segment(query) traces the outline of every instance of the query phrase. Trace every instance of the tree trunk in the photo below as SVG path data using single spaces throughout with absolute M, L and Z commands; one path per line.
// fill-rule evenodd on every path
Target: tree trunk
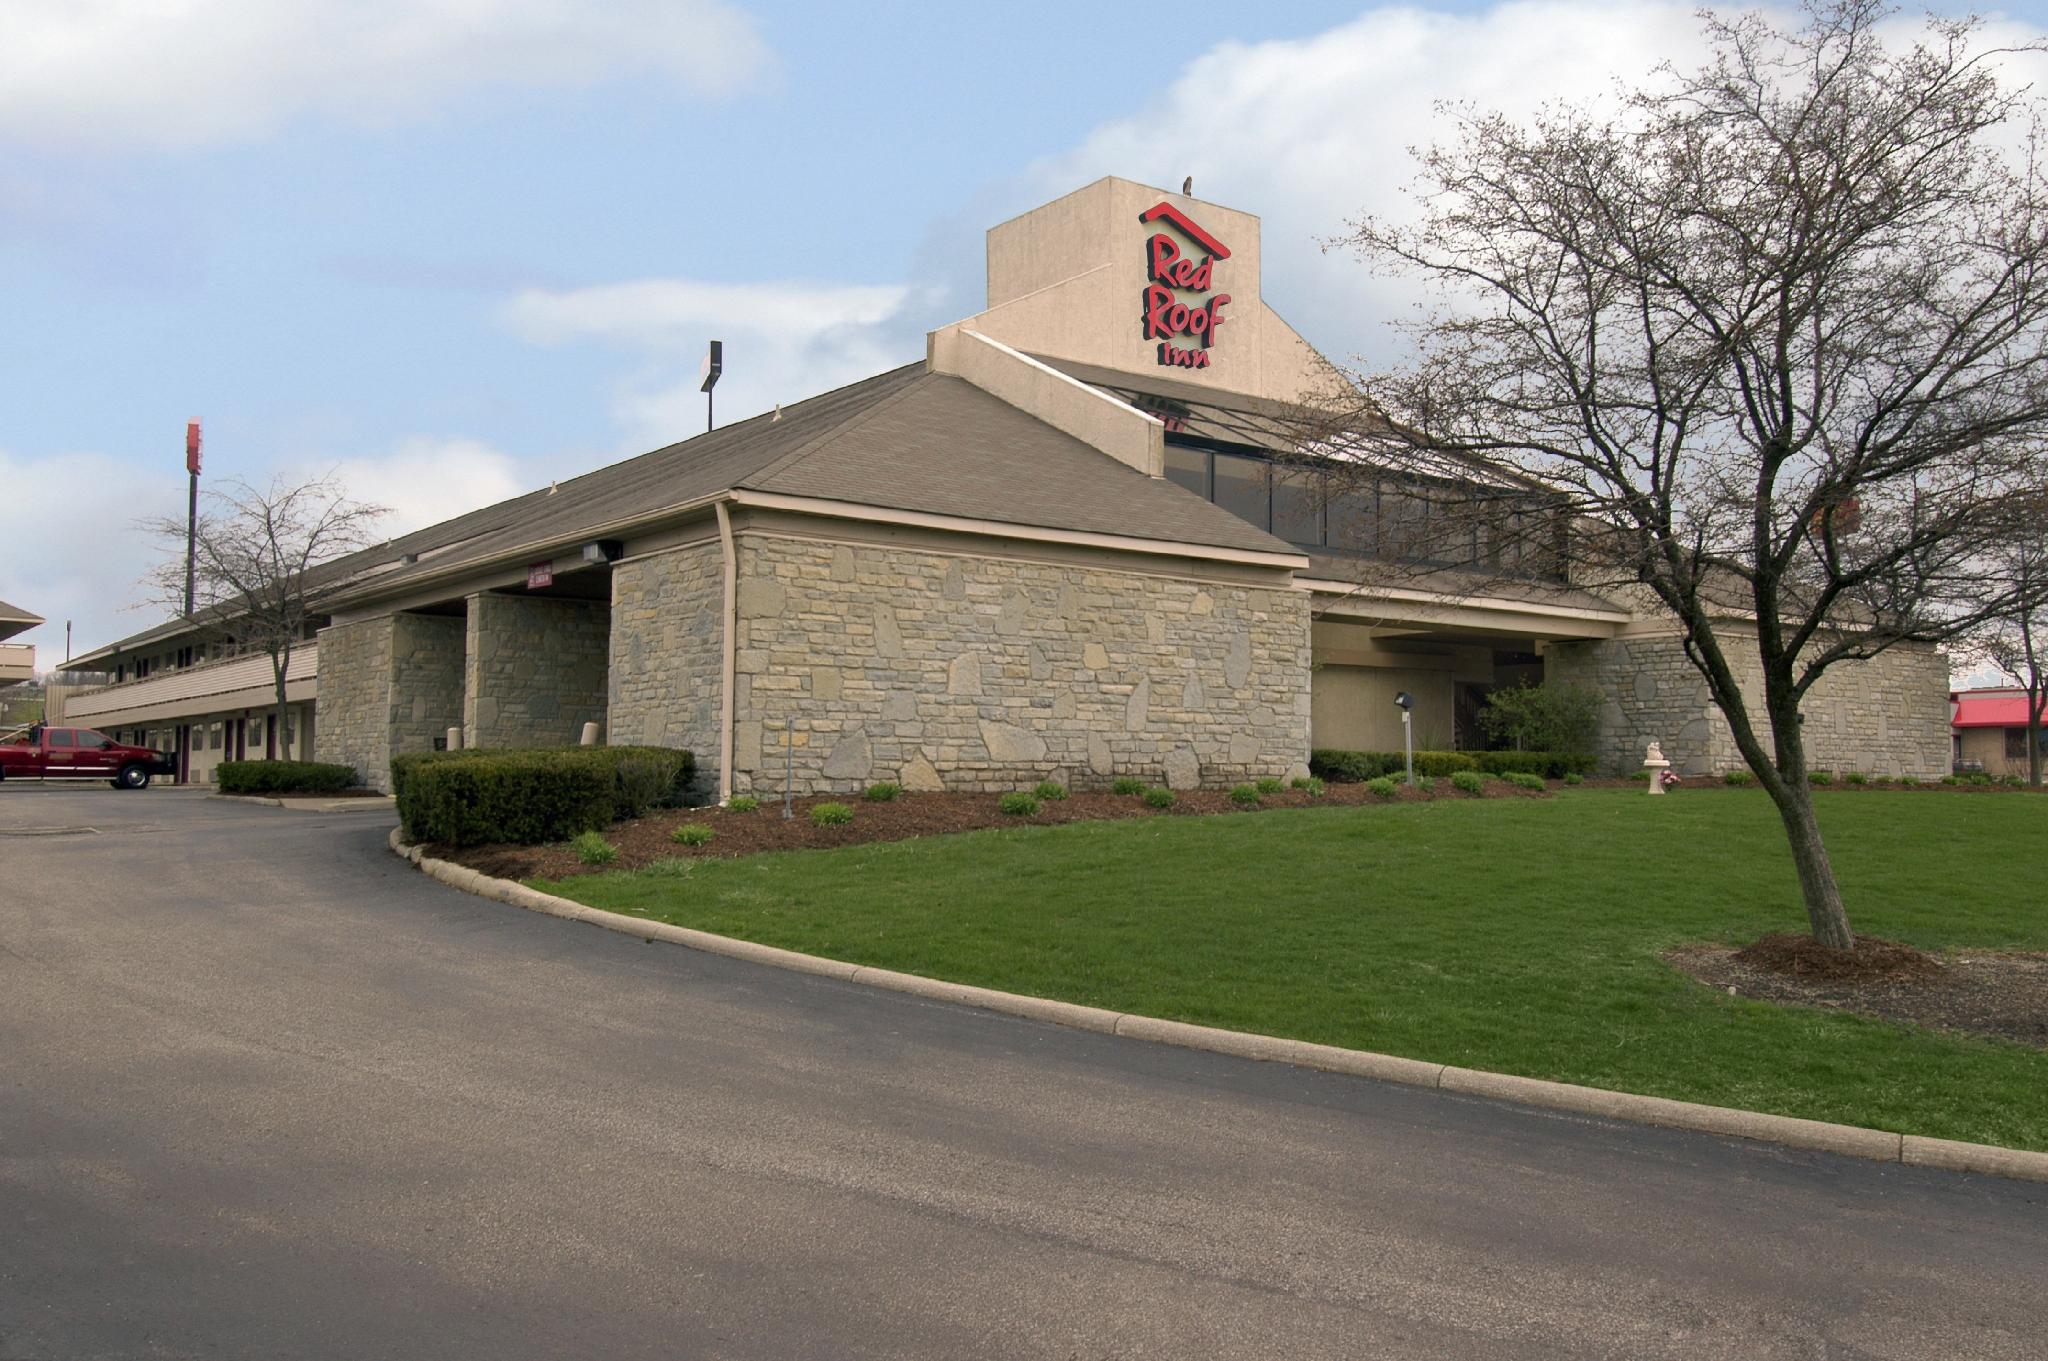
M 289 659 L 289 650 L 272 654 L 276 699 L 271 746 L 271 759 L 289 759 L 289 753 L 286 743 L 287 688 L 286 675 Z
M 1855 943 L 1838 885 L 1815 817 L 1812 792 L 1803 778 L 1785 780 L 1776 801 L 1787 835 L 1813 936 L 1822 945 L 1841 950 L 1852 949 Z

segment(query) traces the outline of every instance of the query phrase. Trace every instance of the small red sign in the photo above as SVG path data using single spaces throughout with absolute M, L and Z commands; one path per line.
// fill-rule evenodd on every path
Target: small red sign
M 186 437 L 186 465 L 189 474 L 197 476 L 201 471 L 202 449 L 201 422 L 196 419 L 188 422 Z
M 544 589 L 552 585 L 554 578 L 553 565 L 552 560 L 530 565 L 527 570 L 527 589 L 532 590 Z
M 1215 263 L 1230 258 L 1229 248 L 1169 203 L 1162 202 L 1140 215 L 1140 222 L 1164 221 L 1205 252 L 1199 260 L 1183 252 L 1181 245 L 1163 231 L 1155 233 L 1146 243 L 1148 283 L 1142 294 L 1142 322 L 1144 339 L 1157 341 L 1157 361 L 1161 366 L 1207 368 L 1210 362 L 1209 351 L 1225 318 L 1220 314 L 1232 295 L 1213 291 Z M 1181 293 L 1209 295 L 1183 302 Z

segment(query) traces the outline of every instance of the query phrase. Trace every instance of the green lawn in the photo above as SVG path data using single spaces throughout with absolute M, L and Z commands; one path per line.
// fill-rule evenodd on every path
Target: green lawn
M 1653 801 L 1637 791 L 1568 790 L 1551 800 L 1456 801 L 1024 828 L 838 850 L 694 862 L 687 874 L 619 873 L 538 885 L 593 905 L 851 961 L 1120 1010 L 1583 1084 L 1960 1139 L 2048 1150 L 2048 1053 L 1843 1015 L 1743 1001 L 1700 987 L 1658 961 L 1659 950 L 1688 940 L 1744 941 L 1768 930 L 1805 929 L 1788 857 L 1774 813 L 1761 791 L 1698 791 Z M 1843 791 L 1817 798 L 1856 929 L 1925 946 L 2048 948 L 2048 797 Z

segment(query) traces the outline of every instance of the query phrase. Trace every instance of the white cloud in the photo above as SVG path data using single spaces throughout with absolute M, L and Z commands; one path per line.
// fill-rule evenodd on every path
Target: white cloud
M 300 117 L 315 116 L 363 126 L 410 119 L 486 86 L 579 87 L 626 74 L 670 80 L 696 95 L 727 96 L 759 79 L 771 61 L 750 20 L 718 0 L 401 0 L 0 0 L 0 139 L 55 146 L 192 146 L 257 137 Z
M 388 454 L 345 459 L 330 469 L 302 468 L 297 474 L 315 476 L 331 471 L 353 501 L 387 507 L 390 513 L 381 521 L 380 530 L 391 538 L 534 489 L 522 480 L 514 458 L 481 442 L 465 438 L 415 437 L 400 441 Z
M 528 290 L 513 297 L 502 313 L 507 326 L 527 341 L 547 345 L 592 342 L 626 349 L 639 357 L 638 365 L 620 381 L 614 411 L 634 450 L 682 439 L 701 430 L 705 403 L 699 390 L 699 365 L 709 338 L 724 341 L 724 371 L 715 393 L 721 423 L 800 399 L 919 357 L 922 323 L 912 315 L 921 295 L 904 285 L 812 284 L 788 281 L 725 285 L 669 277 L 566 290 Z

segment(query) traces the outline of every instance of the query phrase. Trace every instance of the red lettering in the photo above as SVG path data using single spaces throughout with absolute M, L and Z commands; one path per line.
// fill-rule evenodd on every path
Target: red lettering
M 1219 293 L 1213 296 L 1203 309 L 1206 314 L 1203 343 L 1205 347 L 1214 343 L 1216 332 L 1225 321 L 1220 314 L 1221 309 L 1232 300 L 1231 295 Z
M 1149 278 L 1156 281 L 1160 280 L 1171 281 L 1167 272 L 1181 257 L 1178 247 L 1170 238 L 1163 234 L 1156 234 L 1149 241 Z
M 1159 284 L 1151 284 L 1144 290 L 1144 338 L 1157 339 L 1173 334 L 1165 321 L 1165 312 L 1176 303 L 1171 290 Z

